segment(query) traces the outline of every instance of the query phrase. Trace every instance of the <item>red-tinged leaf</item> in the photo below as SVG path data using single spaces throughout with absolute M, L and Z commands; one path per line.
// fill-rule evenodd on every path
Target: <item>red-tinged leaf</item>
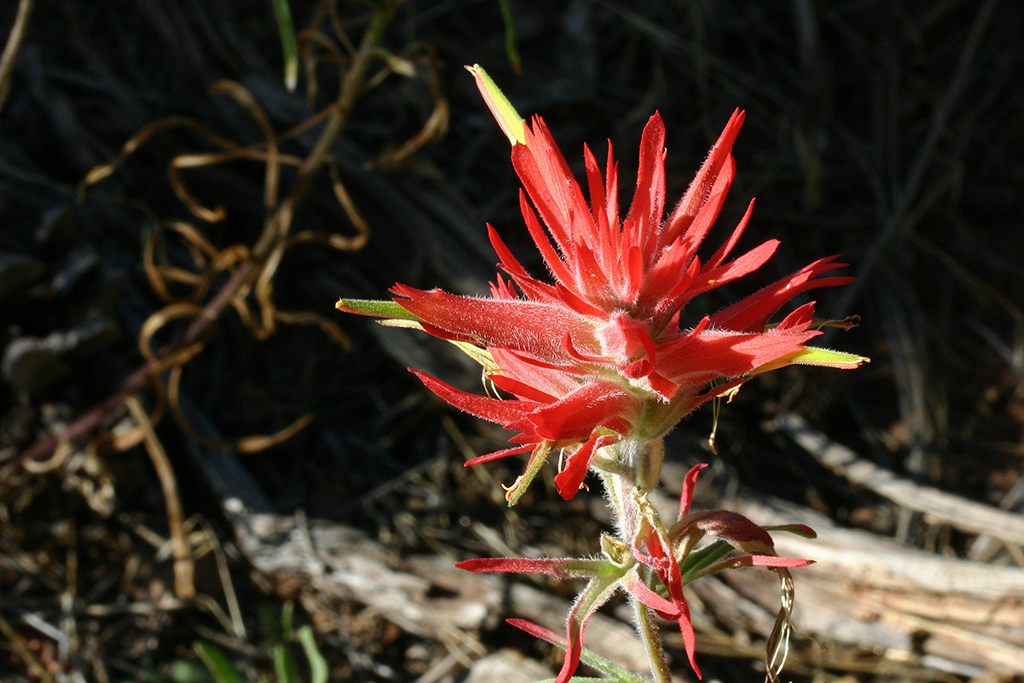
M 467 467 L 488 462 L 533 450 L 535 444 L 526 444 L 528 445 L 519 446 L 512 448 L 494 452 L 467 460 L 463 465 Z
M 813 539 L 817 539 L 817 533 L 809 526 L 802 524 L 787 524 L 762 527 L 768 531 L 782 531 L 790 533 L 806 538 Z
M 754 555 L 750 556 L 751 566 L 766 567 L 787 567 L 787 568 L 808 566 L 815 563 L 815 561 L 806 559 L 782 557 L 771 555 Z
M 566 644 L 565 639 L 559 636 L 552 631 L 543 627 L 522 619 L 514 618 L 508 618 L 505 622 L 511 625 L 522 630 L 528 634 L 554 645 L 565 648 Z
M 768 532 L 741 514 L 724 510 L 709 510 L 692 513 L 680 524 L 689 528 L 698 530 L 703 534 L 715 536 L 729 543 L 743 552 L 763 554 L 774 554 L 774 544 Z
M 815 561 L 793 558 L 784 558 L 772 555 L 748 555 L 724 560 L 705 568 L 691 576 L 689 582 L 729 569 L 749 567 L 764 567 L 784 570 L 793 567 L 802 567 L 812 565 Z
M 580 658 L 583 636 L 587 622 L 597 609 L 611 597 L 620 585 L 620 576 L 613 579 L 591 579 L 570 610 L 567 621 L 566 651 L 563 665 L 554 683 L 567 683 L 576 671 Z
M 562 559 L 550 558 L 539 559 L 517 558 L 476 558 L 457 563 L 455 568 L 478 573 L 521 573 L 553 575 L 563 579 L 574 578 L 591 578 L 607 572 L 612 563 L 606 560 L 587 560 L 571 558 Z

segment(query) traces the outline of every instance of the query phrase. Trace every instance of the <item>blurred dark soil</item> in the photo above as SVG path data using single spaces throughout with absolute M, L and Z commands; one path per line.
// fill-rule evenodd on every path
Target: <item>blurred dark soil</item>
M 519 463 L 489 465 L 484 476 L 463 471 L 464 446 L 479 454 L 503 442 L 500 434 L 441 405 L 404 369 L 411 364 L 473 390 L 477 380 L 442 344 L 386 331 L 332 309 L 338 297 L 384 298 L 394 282 L 466 292 L 483 291 L 497 261 L 486 242 L 485 223 L 493 224 L 530 269 L 542 272 L 523 229 L 506 141 L 484 107 L 463 64 L 483 64 L 521 112 L 542 114 L 578 174 L 584 142 L 601 155 L 609 138 L 616 149 L 625 198 L 631 195 L 640 131 L 655 109 L 666 119 L 670 199 L 680 196 L 732 110 L 743 107 L 748 117 L 735 148 L 738 176 L 712 241 L 717 245 L 756 195 L 758 204 L 738 250 L 777 237 L 783 245 L 766 270 L 705 305 L 714 308 L 822 256 L 841 252 L 856 285 L 815 292 L 821 317 L 861 316 L 859 328 L 829 336 L 826 344 L 873 358 L 856 373 L 792 368 L 750 384 L 722 413 L 717 432 L 720 467 L 747 487 L 818 509 L 836 520 L 948 556 L 966 556 L 974 537 L 936 527 L 833 475 L 793 445 L 764 431 L 765 419 L 789 410 L 888 470 L 973 500 L 1021 510 L 1024 441 L 1024 15 L 1015 2 L 626 1 L 511 2 L 522 74 L 510 67 L 498 0 L 401 3 L 382 45 L 409 74 L 390 73 L 381 59 L 332 151 L 339 175 L 370 230 L 366 247 L 352 252 L 309 241 L 288 247 L 273 278 L 273 303 L 278 311 L 315 312 L 343 329 L 348 349 L 313 324 L 280 324 L 269 338 L 257 339 L 230 306 L 204 339 L 203 349 L 183 366 L 177 405 L 192 427 L 184 430 L 153 381 L 137 394 L 175 471 L 196 561 L 197 600 L 175 599 L 167 512 L 159 478 L 143 445 L 120 449 L 116 431 L 132 423 L 123 408 L 108 413 L 98 428 L 46 461 L 23 462 L 24 454 L 108 399 L 145 362 L 138 345 L 146 321 L 164 307 L 144 269 L 145 244 L 165 221 L 190 222 L 215 250 L 255 243 L 264 227 L 264 162 L 240 160 L 185 169 L 181 178 L 200 203 L 226 211 L 221 222 L 203 222 L 182 202 L 166 169 L 177 155 L 220 151 L 192 127 L 157 132 L 106 178 L 77 192 L 89 171 L 116 158 L 127 139 L 163 116 L 187 117 L 244 147 L 264 140 L 251 112 L 210 86 L 225 78 L 248 89 L 278 136 L 304 122 L 333 101 L 346 60 L 321 47 L 314 94 L 305 71 L 294 94 L 285 89 L 278 28 L 269 2 L 37 0 L 0 118 L 0 349 L 0 680 L 202 680 L 193 641 L 213 642 L 254 671 L 272 671 L 271 650 L 284 601 L 302 597 L 253 573 L 237 550 L 200 462 L 210 442 L 273 434 L 308 414 L 312 423 L 277 445 L 240 457 L 274 510 L 358 526 L 399 554 L 430 552 L 461 560 L 484 550 L 465 527 L 476 520 L 552 553 L 594 553 L 595 522 L 584 494 L 564 504 L 545 481 L 517 510 L 507 511 L 496 484 L 513 480 Z M 416 680 L 443 651 L 347 604 L 329 618 L 306 604 L 294 624 L 313 623 L 333 680 Z M 358 234 L 322 172 L 295 214 L 291 232 Z M 442 102 L 451 116 L 446 130 L 404 159 L 386 159 L 417 133 Z M 195 247 L 165 230 L 156 250 L 158 264 L 192 269 Z M 337 21 L 358 45 L 372 3 L 337 3 Z M 755 667 L 711 657 L 710 676 L 758 678 Z M 300 32 L 331 3 L 290 3 Z M 306 157 L 319 128 L 281 142 L 282 153 Z M 484 636 L 541 657 L 546 649 L 503 632 Z M 710 410 L 679 428 L 704 438 L 711 430 Z M 186 325 L 173 321 L 156 334 L 154 348 L 171 341 Z M 18 2 L 0 5 L 0 36 L 7 36 Z M 316 31 L 343 56 L 345 51 L 325 19 Z M 212 280 L 204 302 L 230 279 L 224 272 Z M 1006 550 L 991 562 L 1017 562 Z M 286 165 L 282 188 L 297 177 Z

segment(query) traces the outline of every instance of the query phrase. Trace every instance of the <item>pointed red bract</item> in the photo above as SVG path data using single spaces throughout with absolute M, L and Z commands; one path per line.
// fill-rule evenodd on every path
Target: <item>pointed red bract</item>
M 477 463 L 514 453 L 553 447 L 570 456 L 556 479 L 561 496 L 574 496 L 599 451 L 633 432 L 657 439 L 689 411 L 757 373 L 789 364 L 818 332 L 813 325 L 813 302 L 773 326 L 771 320 L 785 303 L 802 291 L 849 282 L 849 277 L 821 277 L 842 265 L 829 258 L 820 260 L 706 318 L 695 329 L 680 329 L 681 310 L 695 297 L 754 272 L 770 259 L 779 243 L 771 239 L 739 256 L 730 256 L 749 219 L 752 205 L 724 242 L 703 264 L 697 253 L 719 216 L 736 172 L 731 150 L 745 115 L 736 110 L 680 202 L 665 219 L 665 125 L 657 113 L 650 118 L 642 134 L 635 192 L 625 219 L 619 217 L 617 169 L 610 145 L 603 171 L 589 148 L 585 148 L 586 192 L 579 186 L 544 121 L 535 116 L 513 140 L 512 162 L 522 182 L 520 204 L 526 227 L 550 273 L 550 282 L 530 275 L 493 228 L 488 226 L 489 239 L 509 280 L 499 275 L 488 298 L 462 296 L 395 285 L 393 307 L 345 307 L 358 313 L 387 316 L 392 310 L 434 336 L 477 347 L 494 362 L 486 364 L 492 385 L 512 398 L 474 396 L 421 373 L 424 384 L 454 406 L 518 432 L 511 440 L 520 446 L 469 461 Z M 504 128 L 518 132 L 518 119 L 500 110 Z M 492 106 L 497 95 L 488 91 Z

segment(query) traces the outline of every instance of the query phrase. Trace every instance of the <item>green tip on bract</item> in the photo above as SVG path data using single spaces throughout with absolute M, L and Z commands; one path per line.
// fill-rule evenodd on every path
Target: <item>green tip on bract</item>
M 345 312 L 375 317 L 402 320 L 419 321 L 419 318 L 408 311 L 394 301 L 386 300 L 340 299 L 336 305 L 337 309 Z
M 854 354 L 816 347 L 805 347 L 791 358 L 791 362 L 796 364 L 811 365 L 841 369 L 853 369 L 858 367 L 863 363 L 870 362 L 869 358 Z
M 526 140 L 524 131 L 525 121 L 519 114 L 483 68 L 478 65 L 465 66 L 474 77 L 478 88 L 491 112 L 512 144 L 525 144 Z

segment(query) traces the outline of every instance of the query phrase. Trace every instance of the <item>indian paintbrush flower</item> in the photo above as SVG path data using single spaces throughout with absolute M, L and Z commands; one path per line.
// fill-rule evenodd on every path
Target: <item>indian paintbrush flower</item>
M 488 299 L 395 285 L 393 303 L 343 299 L 337 308 L 420 328 L 437 337 L 456 342 L 482 363 L 493 385 L 518 399 L 513 401 L 464 393 L 431 376 L 416 372 L 427 387 L 454 406 L 515 431 L 514 447 L 475 459 L 469 465 L 528 451 L 533 453 L 524 477 L 509 490 L 509 502 L 515 502 L 551 452 L 564 450 L 569 456 L 555 481 L 563 498 L 573 497 L 601 449 L 632 434 L 649 441 L 662 437 L 686 414 L 766 370 L 798 362 L 852 368 L 863 360 L 857 356 L 804 346 L 821 332 L 813 318 L 814 302 L 799 307 L 774 325 L 768 322 L 789 299 L 812 288 L 845 284 L 852 278 L 823 275 L 843 265 L 828 256 L 685 329 L 680 327 L 681 310 L 695 297 L 759 269 L 771 256 L 779 244 L 772 239 L 731 260 L 727 260 L 751 216 L 749 209 L 726 241 L 705 263 L 696 252 L 719 214 L 736 169 L 730 151 L 745 115 L 735 112 L 691 185 L 670 215 L 665 219 L 664 124 L 656 113 L 643 131 L 635 196 L 625 219 L 619 220 L 617 172 L 610 145 L 604 176 L 590 150 L 584 148 L 589 204 L 543 121 L 535 116 L 530 126 L 520 120 L 479 66 L 472 70 L 496 118 L 513 143 L 512 162 L 525 187 L 519 199 L 526 225 L 554 280 L 550 284 L 530 276 L 490 225 L 489 238 L 511 283 L 499 275 Z
M 651 612 L 678 621 L 691 665 L 700 674 L 694 659 L 694 635 L 682 586 L 694 579 L 729 567 L 764 566 L 781 575 L 784 606 L 769 643 L 769 678 L 775 677 L 788 632 L 793 587 L 787 570 L 810 561 L 777 557 L 768 531 L 740 515 L 722 510 L 689 512 L 698 465 L 684 482 L 678 523 L 666 529 L 646 496 L 659 481 L 664 437 L 680 419 L 704 403 L 727 395 L 758 374 L 796 363 L 850 369 L 867 360 L 861 356 L 807 346 L 823 325 L 844 323 L 814 320 L 814 302 L 803 304 L 774 323 L 780 309 L 798 293 L 852 281 L 829 273 L 843 266 L 832 257 L 821 259 L 717 312 L 685 326 L 683 312 L 692 299 L 756 271 L 769 260 L 780 243 L 773 239 L 735 257 L 732 253 L 751 216 L 752 204 L 724 242 L 705 260 L 697 253 L 718 217 L 736 172 L 731 149 L 745 117 L 736 110 L 681 200 L 666 216 L 664 122 L 655 112 L 642 133 L 635 193 L 625 218 L 619 218 L 617 167 L 609 144 L 603 172 L 590 148 L 584 147 L 587 192 L 579 185 L 541 117 L 524 121 L 480 67 L 470 67 L 483 97 L 512 145 L 511 161 L 523 185 L 519 198 L 526 227 L 550 274 L 547 280 L 530 275 L 492 226 L 487 229 L 501 269 L 487 297 L 461 296 L 395 284 L 392 301 L 340 300 L 339 310 L 382 318 L 382 324 L 416 328 L 455 344 L 482 365 L 488 382 L 511 399 L 461 391 L 430 375 L 413 370 L 425 386 L 453 406 L 514 431 L 511 447 L 467 461 L 469 466 L 520 453 L 531 453 L 525 471 L 507 491 L 508 504 L 515 504 L 552 454 L 559 453 L 555 484 L 562 498 L 574 497 L 590 470 L 601 475 L 613 510 L 618 536 L 603 536 L 601 559 L 475 559 L 457 565 L 470 571 L 542 573 L 589 579 L 568 616 L 565 660 L 556 681 L 564 683 L 574 674 L 580 658 L 583 629 L 594 611 L 620 588 L 630 596 L 657 681 L 668 681 L 669 673 Z M 543 628 L 514 619 L 513 624 L 554 643 L 561 640 Z M 696 544 L 709 535 L 719 541 L 700 549 Z M 795 525 L 784 530 L 814 534 Z M 733 548 L 743 555 L 726 557 Z

